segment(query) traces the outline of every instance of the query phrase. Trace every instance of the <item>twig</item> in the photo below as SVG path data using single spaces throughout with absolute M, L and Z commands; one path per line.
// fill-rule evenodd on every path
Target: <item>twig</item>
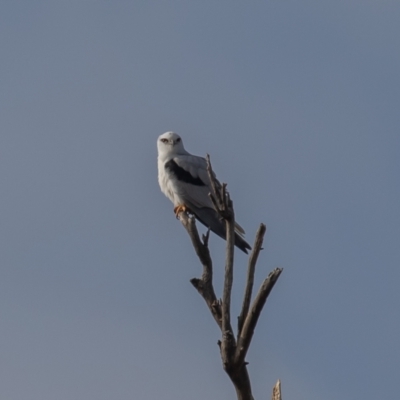
M 209 194 L 209 196 L 212 200 L 213 204 L 217 211 L 219 210 L 221 204 L 221 200 L 220 191 L 217 189 L 220 189 L 220 185 L 218 183 L 215 178 L 215 175 L 212 169 L 209 153 L 206 156 L 207 167 L 207 171 L 212 190 Z
M 238 341 L 235 357 L 235 364 L 240 365 L 244 362 L 247 352 L 248 351 L 257 322 L 268 296 L 279 277 L 283 269 L 281 268 L 277 268 L 272 271 L 262 284 L 256 297 L 246 318 L 240 335 Z
M 272 398 L 272 400 L 282 400 L 281 393 L 281 383 L 279 379 L 278 380 L 273 389 Z
M 212 281 L 213 277 L 213 272 L 212 261 L 208 247 L 209 231 L 203 237 L 203 243 L 200 239 L 196 226 L 194 217 L 190 217 L 183 211 L 181 211 L 178 216 L 182 224 L 188 233 L 196 253 L 203 266 L 202 278 L 194 278 L 190 281 L 204 299 L 214 318 L 220 328 L 222 329 L 222 325 L 221 306 L 215 294 Z
M 247 275 L 247 279 L 244 297 L 243 300 L 242 309 L 239 317 L 238 318 L 238 338 L 241 332 L 244 322 L 249 310 L 251 299 L 254 280 L 255 267 L 258 259 L 259 254 L 262 248 L 263 240 L 266 231 L 266 227 L 264 224 L 260 224 L 260 226 L 256 234 L 255 242 L 251 253 L 249 257 Z

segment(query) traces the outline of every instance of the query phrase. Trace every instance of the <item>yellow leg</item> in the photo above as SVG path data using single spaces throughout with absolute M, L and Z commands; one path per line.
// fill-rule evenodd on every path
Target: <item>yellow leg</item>
M 183 211 L 184 212 L 188 211 L 188 208 L 184 205 L 179 205 L 174 208 L 174 212 L 177 218 L 178 218 L 179 213 Z

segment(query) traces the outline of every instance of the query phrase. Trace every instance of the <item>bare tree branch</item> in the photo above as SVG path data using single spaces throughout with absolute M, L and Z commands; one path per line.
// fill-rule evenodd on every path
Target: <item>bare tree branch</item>
M 230 317 L 231 313 L 230 309 L 231 299 L 231 295 L 233 280 L 234 247 L 235 233 L 235 224 L 232 203 L 229 198 L 229 194 L 227 194 L 222 198 L 229 204 L 224 204 L 224 208 L 229 212 L 230 218 L 226 220 L 226 229 L 227 233 L 226 242 L 226 255 L 225 274 L 222 303 L 222 327 L 223 339 L 221 349 L 221 353 L 224 366 L 228 366 L 230 364 L 235 352 L 236 343 L 232 329 Z
M 235 234 L 235 224 L 233 206 L 232 202 L 226 188 L 226 184 L 220 184 L 217 179 L 212 169 L 209 155 L 206 156 L 208 175 L 213 193 L 209 194 L 217 211 L 226 224 L 226 252 L 225 275 L 222 302 L 222 341 L 220 347 L 223 364 L 225 369 L 228 369 L 235 352 L 236 343 L 230 320 L 230 308 L 233 277 L 234 248 Z
M 273 389 L 272 398 L 272 400 L 282 400 L 281 393 L 281 384 L 280 380 L 278 380 Z
M 223 329 L 224 331 L 228 330 L 232 331 L 230 324 L 230 309 L 231 295 L 233 280 L 233 273 L 234 251 L 234 220 L 227 220 L 226 223 L 227 230 L 226 247 L 226 253 L 225 276 L 223 294 L 222 302 L 223 324 Z
M 249 257 L 247 275 L 247 279 L 245 291 L 241 313 L 238 319 L 238 338 L 240 334 L 245 320 L 247 316 L 250 305 L 251 299 L 254 280 L 255 267 L 258 259 L 259 254 L 262 249 L 263 239 L 266 231 L 266 227 L 264 224 L 260 224 L 260 226 L 257 232 L 253 249 Z
M 207 171 L 208 175 L 211 185 L 212 191 L 209 195 L 210 197 L 214 199 L 213 203 L 216 209 L 217 211 L 222 201 L 222 199 L 220 195 L 220 186 L 216 180 L 215 175 L 212 169 L 209 153 L 206 156 L 207 167 Z
M 226 183 L 221 184 L 216 178 L 215 173 L 213 172 L 209 155 L 207 153 L 206 157 L 207 167 L 207 171 L 212 190 L 212 192 L 208 195 L 211 199 L 216 210 L 221 217 L 223 219 L 227 220 L 233 217 L 233 209 L 231 200 L 229 194 L 226 189 L 227 185 Z
M 248 262 L 247 278 L 241 313 L 238 320 L 237 344 L 231 325 L 231 296 L 233 280 L 234 249 L 235 237 L 235 222 L 233 205 L 225 184 L 220 184 L 217 180 L 211 166 L 210 159 L 207 154 L 207 169 L 212 191 L 209 195 L 216 210 L 226 225 L 226 254 L 224 283 L 222 301 L 218 301 L 213 286 L 213 272 L 212 261 L 208 247 L 209 229 L 202 241 L 197 230 L 194 217 L 188 215 L 186 211 L 181 211 L 178 216 L 189 235 L 196 253 L 203 267 L 202 278 L 191 278 L 191 282 L 205 301 L 220 329 L 222 334 L 222 340 L 218 342 L 224 369 L 234 385 L 238 400 L 254 400 L 245 358 L 250 345 L 257 322 L 268 296 L 283 269 L 276 269 L 270 273 L 261 286 L 250 308 L 254 279 L 255 267 L 262 247 L 263 239 L 266 229 L 265 225 L 261 224 L 256 236 L 254 247 Z M 279 397 L 272 400 L 281 400 Z M 279 386 L 279 396 L 280 394 L 280 381 Z
M 246 318 L 238 340 L 235 357 L 235 363 L 240 366 L 244 361 L 251 342 L 254 331 L 260 315 L 268 296 L 279 277 L 283 269 L 281 268 L 277 268 L 272 271 L 262 284 L 249 312 Z
M 207 164 L 207 170 L 213 193 L 210 193 L 210 197 L 217 211 L 226 222 L 227 235 L 226 239 L 227 243 L 227 251 L 225 271 L 225 279 L 222 302 L 222 316 L 221 321 L 223 337 L 227 340 L 222 340 L 221 351 L 224 365 L 228 365 L 228 361 L 234 353 L 235 341 L 230 321 L 230 305 L 233 276 L 234 247 L 235 233 L 235 226 L 233 206 L 229 196 L 226 190 L 226 184 L 219 184 L 212 169 L 209 154 L 206 158 Z M 195 227 L 194 223 L 189 225 L 192 229 L 188 232 L 192 239 L 192 244 L 194 239 L 196 244 L 195 249 L 203 265 L 203 276 L 201 280 L 196 279 L 192 279 L 192 283 L 198 290 L 204 288 L 205 279 L 208 275 L 212 275 L 211 258 L 209 254 L 208 247 L 206 253 L 204 250 L 204 242 L 202 247 L 198 247 L 200 242 L 196 228 L 196 235 L 193 228 Z M 215 296 L 214 290 L 211 283 L 212 292 Z M 206 255 L 206 259 L 202 259 Z
M 190 281 L 204 299 L 210 310 L 212 315 L 220 328 L 222 329 L 222 325 L 221 306 L 215 294 L 212 281 L 213 277 L 213 272 L 212 261 L 208 247 L 209 230 L 203 237 L 203 243 L 200 239 L 196 226 L 194 217 L 189 217 L 185 212 L 181 211 L 178 216 L 189 235 L 196 253 L 203 267 L 202 278 L 194 278 Z

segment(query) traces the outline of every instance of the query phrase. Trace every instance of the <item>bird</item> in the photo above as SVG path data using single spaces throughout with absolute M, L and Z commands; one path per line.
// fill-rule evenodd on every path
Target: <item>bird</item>
M 172 202 L 174 206 L 174 210 L 176 217 L 182 211 L 186 211 L 195 216 L 195 218 L 217 235 L 226 240 L 226 225 L 219 215 L 212 202 L 208 194 L 212 192 L 211 185 L 207 170 L 207 162 L 205 158 L 193 155 L 185 150 L 182 139 L 179 135 L 174 132 L 169 131 L 164 133 L 158 137 L 157 143 L 158 155 L 158 180 L 161 190 Z M 239 224 L 235 223 L 235 245 L 246 254 L 251 248 L 244 238 L 244 231 Z M 215 182 L 220 186 L 219 182 Z

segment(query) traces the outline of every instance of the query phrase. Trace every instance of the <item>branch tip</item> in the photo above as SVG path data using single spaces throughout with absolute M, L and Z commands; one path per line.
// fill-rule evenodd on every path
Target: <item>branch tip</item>
M 272 400 L 280 400 L 282 399 L 281 394 L 281 383 L 279 379 L 278 380 L 274 387 L 273 386 Z
M 198 289 L 200 284 L 201 280 L 197 278 L 192 278 L 191 280 L 190 278 L 190 283 L 197 289 Z
M 208 243 L 210 234 L 210 228 L 208 228 L 206 233 L 202 235 L 203 246 L 208 247 Z
M 282 271 L 282 268 L 275 268 L 263 282 L 247 314 L 241 322 L 242 324 L 238 337 L 238 342 L 235 357 L 235 364 L 240 365 L 243 363 L 250 345 L 260 314 L 270 293 L 278 279 Z

